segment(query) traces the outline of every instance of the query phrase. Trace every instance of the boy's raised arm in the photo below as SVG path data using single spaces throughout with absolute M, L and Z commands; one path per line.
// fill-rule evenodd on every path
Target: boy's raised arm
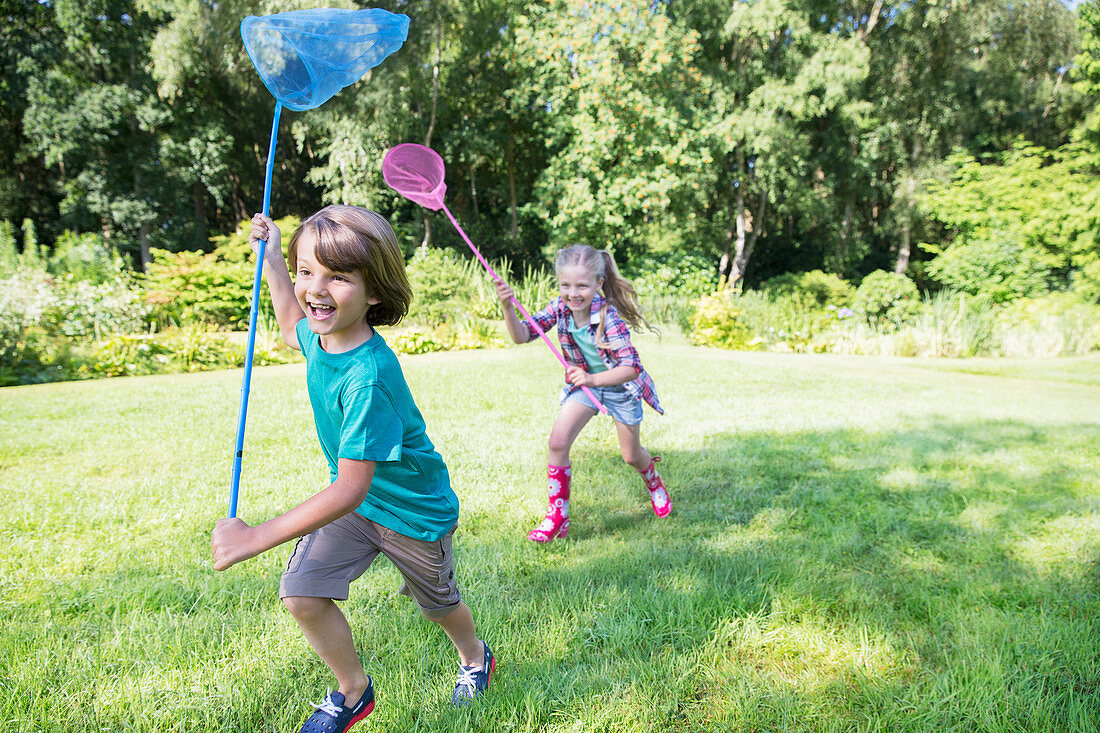
M 281 240 L 281 232 L 271 219 L 259 213 L 253 217 L 249 240 L 254 252 L 258 250 L 258 243 L 261 239 L 267 242 L 264 254 L 264 275 L 268 283 L 276 318 L 285 343 L 292 348 L 300 350 L 296 332 L 296 323 L 306 316 L 298 303 L 283 254 Z

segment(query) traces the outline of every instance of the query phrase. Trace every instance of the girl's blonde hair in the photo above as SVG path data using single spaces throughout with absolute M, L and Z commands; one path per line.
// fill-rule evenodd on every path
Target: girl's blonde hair
M 603 279 L 602 291 L 608 302 L 613 305 L 628 325 L 636 330 L 643 328 L 656 333 L 656 328 L 650 324 L 642 314 L 640 300 L 632 283 L 620 274 L 610 250 L 598 250 L 586 244 L 573 244 L 559 251 L 555 263 L 556 270 L 560 272 L 561 268 L 569 266 L 581 266 L 598 280 Z M 602 348 L 605 329 L 606 313 L 601 310 L 600 319 L 596 341 Z
M 359 272 L 363 276 L 367 294 L 381 301 L 368 309 L 366 317 L 368 325 L 396 325 L 407 315 L 412 298 L 412 291 L 406 272 L 403 254 L 386 219 L 377 213 L 359 207 L 343 205 L 333 205 L 324 208 L 303 221 L 293 235 L 288 246 L 289 261 L 295 270 L 298 244 L 302 237 L 308 236 L 314 239 L 314 254 L 320 263 L 333 272 Z

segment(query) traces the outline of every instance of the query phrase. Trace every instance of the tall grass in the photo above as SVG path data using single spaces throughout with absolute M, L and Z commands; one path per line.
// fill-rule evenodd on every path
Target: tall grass
M 402 357 L 403 368 L 464 505 L 455 548 L 462 591 L 500 662 L 491 689 L 479 704 L 458 712 L 448 706 L 457 660 L 443 634 L 396 592 L 401 579 L 384 559 L 355 584 L 345 607 L 379 700 L 363 731 L 1090 731 L 1100 717 L 1100 455 L 1100 361 L 1093 357 L 1045 362 L 923 360 L 715 351 L 666 338 L 637 340 L 669 414 L 643 422 L 643 443 L 661 456 L 675 509 L 665 521 L 654 518 L 637 474 L 623 464 L 608 421 L 594 420 L 574 446 L 573 528 L 568 539 L 542 548 L 523 539 L 544 511 L 546 437 L 555 414 L 559 368 L 537 343 L 509 349 Z M 287 546 L 218 574 L 209 567 L 209 530 L 225 510 L 241 372 L 229 371 L 0 389 L 0 528 L 5 548 L 0 580 L 0 731 L 295 731 L 332 681 L 275 598 Z M 327 472 L 316 446 L 300 363 L 254 371 L 240 515 L 256 523 L 322 487 Z

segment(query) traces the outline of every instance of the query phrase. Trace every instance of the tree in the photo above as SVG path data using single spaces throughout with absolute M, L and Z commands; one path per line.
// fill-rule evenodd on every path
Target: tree
M 19 221 L 37 212 L 55 209 L 59 198 L 54 190 L 50 173 L 23 133 L 24 117 L 27 107 L 27 87 L 29 79 L 40 65 L 47 62 L 59 42 L 57 28 L 51 21 L 53 12 L 48 5 L 32 0 L 4 0 L 0 5 L 0 142 L 0 221 Z M 51 239 L 56 232 L 56 220 L 39 218 L 40 231 Z
M 922 248 L 936 255 L 928 267 L 930 275 L 941 284 L 967 293 L 986 295 L 999 302 L 1076 286 L 1086 297 L 1100 297 L 1100 173 L 1095 152 L 1083 144 L 1069 145 L 1053 150 L 1020 142 L 996 162 L 983 164 L 967 154 L 953 157 L 954 172 L 949 182 L 930 181 L 921 203 L 947 231 L 942 243 L 922 243 Z
M 544 218 L 553 246 L 579 241 L 628 252 L 643 250 L 656 229 L 686 220 L 699 170 L 711 162 L 709 150 L 698 144 L 697 113 L 703 102 L 700 72 L 693 63 L 698 41 L 694 32 L 678 32 L 659 3 L 639 2 L 612 4 L 571 0 L 548 4 L 517 20 L 512 65 L 529 86 L 525 99 L 520 91 L 512 95 L 521 109 L 537 110 L 549 159 L 536 184 L 535 201 L 528 207 Z

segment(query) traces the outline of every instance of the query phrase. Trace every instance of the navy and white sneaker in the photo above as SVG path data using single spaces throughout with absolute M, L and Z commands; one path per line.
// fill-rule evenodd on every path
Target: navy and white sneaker
M 491 676 L 495 668 L 495 659 L 490 649 L 486 643 L 482 642 L 484 650 L 484 662 L 482 667 L 470 667 L 459 665 L 460 669 L 452 699 L 452 707 L 462 707 L 479 697 L 489 686 Z
M 367 717 L 375 708 L 375 698 L 372 679 L 368 677 L 367 687 L 357 704 L 351 707 L 345 707 L 345 697 L 341 692 L 330 692 L 322 703 L 313 705 L 318 709 L 306 720 L 299 733 L 345 733 L 353 726 Z

